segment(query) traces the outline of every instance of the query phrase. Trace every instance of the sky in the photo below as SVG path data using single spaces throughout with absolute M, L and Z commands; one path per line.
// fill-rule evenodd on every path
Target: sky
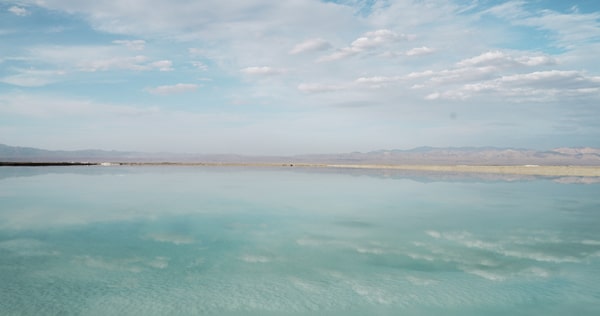
M 65 150 L 92 149 L 193 153 L 232 153 L 252 155 L 281 155 L 403 149 L 425 146 L 445 147 L 484 146 L 529 148 L 543 150 L 558 147 L 600 146 L 600 1 L 536 0 L 525 1 L 481 0 L 285 0 L 210 0 L 196 1 L 120 0 L 90 1 L 68 0 L 0 0 L 0 144 Z

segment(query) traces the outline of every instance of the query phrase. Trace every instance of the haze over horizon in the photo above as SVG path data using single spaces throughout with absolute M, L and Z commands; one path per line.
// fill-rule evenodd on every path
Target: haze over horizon
M 56 150 L 94 149 L 149 152 L 202 153 L 232 153 L 250 155 L 285 155 L 319 153 L 366 152 L 381 149 L 408 149 L 423 146 L 445 147 L 484 146 L 542 149 L 561 147 L 600 147 L 600 1 L 508 1 L 494 0 L 364 1 L 360 0 L 318 1 L 181 1 L 125 0 L 117 1 L 26 0 L 0 2 L 0 144 Z

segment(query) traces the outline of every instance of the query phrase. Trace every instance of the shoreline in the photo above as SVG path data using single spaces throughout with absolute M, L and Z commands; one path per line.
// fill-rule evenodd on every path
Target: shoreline
M 520 175 L 545 176 L 567 176 L 590 177 L 600 177 L 600 166 L 587 166 L 567 165 L 563 166 L 541 165 L 422 165 L 400 164 L 347 164 L 325 163 L 262 163 L 196 162 L 0 162 L 0 167 L 13 167 L 82 166 L 175 166 L 222 167 L 285 167 L 314 168 L 349 169 L 399 170 L 410 171 L 422 171 L 446 173 L 474 173 Z

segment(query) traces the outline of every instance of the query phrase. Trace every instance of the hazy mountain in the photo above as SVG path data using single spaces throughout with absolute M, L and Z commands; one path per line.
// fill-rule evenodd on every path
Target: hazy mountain
M 211 155 L 189 154 L 163 153 L 129 152 L 121 151 L 109 151 L 92 149 L 72 151 L 54 150 L 49 150 L 27 147 L 17 147 L 0 144 L 0 161 L 9 162 L 192 162 L 242 162 L 252 158 L 237 155 L 221 154 Z
M 592 148 L 562 148 L 546 151 L 539 151 L 528 149 L 481 147 L 447 148 L 420 147 L 409 150 L 382 150 L 364 153 L 355 152 L 347 154 L 332 155 L 300 156 L 308 160 L 315 159 L 326 162 L 361 163 L 394 164 L 448 164 L 459 165 L 463 164 L 476 165 L 600 165 L 600 149 Z
M 421 147 L 408 150 L 379 150 L 365 153 L 359 152 L 332 154 L 302 155 L 290 156 L 248 156 L 224 154 L 220 155 L 188 154 L 157 153 L 128 152 L 96 150 L 56 151 L 25 147 L 15 147 L 0 144 L 0 161 L 39 162 L 75 161 L 80 162 L 165 162 L 234 162 L 329 163 L 365 164 L 446 164 L 459 165 L 463 164 L 478 165 L 600 165 L 600 149 L 587 147 L 581 148 L 558 148 L 546 151 L 540 151 L 528 149 L 484 147 L 451 147 L 447 148 Z
M 135 157 L 137 153 L 127 152 L 95 150 L 61 151 L 46 150 L 28 147 L 17 147 L 0 144 L 0 161 L 28 161 L 35 162 L 42 161 L 46 162 L 63 161 L 104 161 L 105 158 L 120 158 Z

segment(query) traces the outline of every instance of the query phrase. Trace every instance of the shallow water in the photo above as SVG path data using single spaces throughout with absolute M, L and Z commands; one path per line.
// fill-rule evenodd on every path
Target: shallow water
M 307 315 L 311 314 L 332 315 L 482 315 L 599 315 L 600 307 L 600 184 L 567 184 L 547 179 L 530 179 L 514 181 L 488 181 L 466 177 L 455 179 L 384 174 L 329 172 L 321 170 L 176 167 L 51 167 L 43 168 L 0 168 L 0 315 Z

